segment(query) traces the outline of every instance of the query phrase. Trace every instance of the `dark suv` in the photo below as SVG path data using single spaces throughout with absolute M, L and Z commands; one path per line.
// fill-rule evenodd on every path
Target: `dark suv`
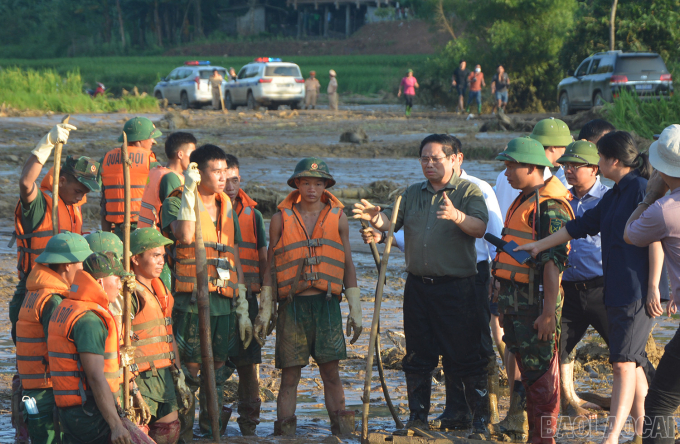
M 658 54 L 641 52 L 627 53 L 620 51 L 609 51 L 595 54 L 585 59 L 575 71 L 570 70 L 567 77 L 558 84 L 558 103 L 562 115 L 567 115 L 579 109 L 586 109 L 612 101 L 617 97 L 620 90 L 625 89 L 630 92 L 635 93 L 642 99 L 662 97 L 670 97 L 673 93 L 672 77 L 663 60 Z

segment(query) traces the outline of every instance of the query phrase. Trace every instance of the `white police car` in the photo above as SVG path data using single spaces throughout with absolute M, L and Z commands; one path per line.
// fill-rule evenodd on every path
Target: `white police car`
M 240 105 L 246 105 L 250 110 L 265 106 L 272 110 L 276 109 L 281 105 L 288 105 L 292 109 L 297 109 L 301 107 L 305 97 L 304 81 L 299 66 L 293 63 L 283 62 L 277 58 L 260 57 L 241 68 L 236 79 L 230 79 L 225 88 L 225 109 L 235 109 Z
M 218 66 L 212 66 L 209 61 L 189 61 L 184 64 L 186 65 L 173 69 L 168 76 L 163 78 L 154 88 L 154 95 L 158 100 L 167 99 L 169 104 L 180 104 L 182 109 L 187 109 L 192 106 L 202 106 L 212 103 L 212 93 L 210 87 L 209 80 L 215 69 L 225 79 L 222 84 L 223 92 L 226 88 L 228 76 L 226 68 Z

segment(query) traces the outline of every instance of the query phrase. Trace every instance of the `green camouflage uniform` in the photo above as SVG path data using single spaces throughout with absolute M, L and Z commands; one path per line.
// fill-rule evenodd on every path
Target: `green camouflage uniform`
M 513 283 L 503 279 L 499 279 L 501 285 L 498 300 L 498 311 L 503 314 L 504 341 L 512 353 L 519 354 L 523 370 L 523 377 L 531 384 L 547 371 L 555 349 L 555 344 L 560 332 L 561 309 L 562 301 L 561 294 L 557 299 L 556 321 L 557 331 L 555 337 L 548 341 L 542 341 L 538 339 L 537 330 L 532 326 L 541 313 L 542 308 L 539 304 L 539 285 L 534 285 L 533 305 L 528 302 L 529 284 Z M 540 203 L 540 238 L 544 238 L 556 232 L 571 220 L 571 216 L 559 201 L 550 199 Z M 561 274 L 566 267 L 568 254 L 566 243 L 540 254 L 540 262 L 542 266 L 550 261 L 555 262 Z M 528 223 L 532 225 L 531 218 Z

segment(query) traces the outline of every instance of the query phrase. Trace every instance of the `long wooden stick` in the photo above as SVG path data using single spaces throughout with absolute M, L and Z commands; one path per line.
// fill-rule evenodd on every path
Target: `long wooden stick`
M 384 369 L 381 356 L 380 333 L 380 325 L 378 325 L 378 333 L 376 336 L 376 358 L 380 380 L 386 403 L 398 429 L 403 429 L 404 425 L 400 419 L 392 402 L 386 382 L 384 373 Z M 373 240 L 369 243 L 378 272 L 380 272 L 381 261 L 376 243 Z M 361 224 L 364 229 L 369 228 L 368 222 L 364 220 L 361 220 Z
M 362 432 L 361 439 L 362 443 L 367 443 L 368 431 L 368 416 L 370 404 L 370 398 L 373 358 L 375 352 L 376 340 L 378 332 L 381 305 L 386 273 L 393 236 L 401 200 L 401 194 L 395 200 L 391 222 L 386 241 L 385 248 L 381 264 L 376 291 L 373 317 L 369 342 L 369 348 L 366 360 L 366 373 L 364 391 L 362 399 L 363 403 L 362 420 Z
M 202 363 L 201 372 L 204 382 L 202 389 L 206 389 L 206 397 L 208 412 L 210 418 L 213 437 L 213 442 L 220 442 L 219 412 L 217 402 L 216 382 L 211 334 L 209 290 L 209 281 L 207 265 L 207 259 L 202 232 L 200 212 L 200 205 L 201 199 L 197 189 L 195 195 L 195 213 L 196 217 L 195 232 L 196 290 L 199 321 L 199 333 Z
M 125 132 L 123 132 L 123 143 L 121 149 L 121 153 L 124 182 L 124 211 L 123 234 L 123 244 L 124 248 L 123 257 L 123 265 L 126 272 L 130 272 L 130 229 L 131 207 L 130 162 L 127 147 L 127 137 Z M 126 350 L 131 344 L 130 331 L 131 333 L 131 294 L 129 286 L 124 283 L 123 288 L 123 345 Z M 131 407 L 130 398 L 130 369 L 129 365 L 125 365 L 123 369 L 124 375 L 124 411 L 129 412 Z
M 219 86 L 220 98 L 223 114 L 227 114 L 228 110 L 226 110 L 224 103 L 224 98 L 222 85 L 220 84 Z
M 54 153 L 53 179 L 52 196 L 52 211 L 53 235 L 59 234 L 60 229 L 58 208 L 59 196 L 59 180 L 63 143 L 58 142 L 55 146 Z M 67 115 L 62 119 L 61 123 L 68 124 L 71 115 Z

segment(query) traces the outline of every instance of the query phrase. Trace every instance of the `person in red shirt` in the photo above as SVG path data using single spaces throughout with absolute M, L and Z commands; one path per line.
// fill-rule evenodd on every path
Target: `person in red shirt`
M 474 72 L 470 73 L 468 78 L 469 90 L 468 105 L 466 111 L 468 114 L 470 111 L 470 105 L 474 99 L 477 102 L 478 112 L 481 116 L 482 102 L 482 96 L 481 92 L 482 88 L 486 86 L 483 73 L 481 71 L 481 67 L 478 63 L 475 67 Z
M 415 89 L 420 87 L 416 79 L 413 75 L 413 69 L 408 69 L 406 77 L 402 78 L 399 88 L 398 97 L 401 97 L 403 91 L 406 103 L 406 116 L 410 116 L 413 105 L 413 101 L 415 97 Z

